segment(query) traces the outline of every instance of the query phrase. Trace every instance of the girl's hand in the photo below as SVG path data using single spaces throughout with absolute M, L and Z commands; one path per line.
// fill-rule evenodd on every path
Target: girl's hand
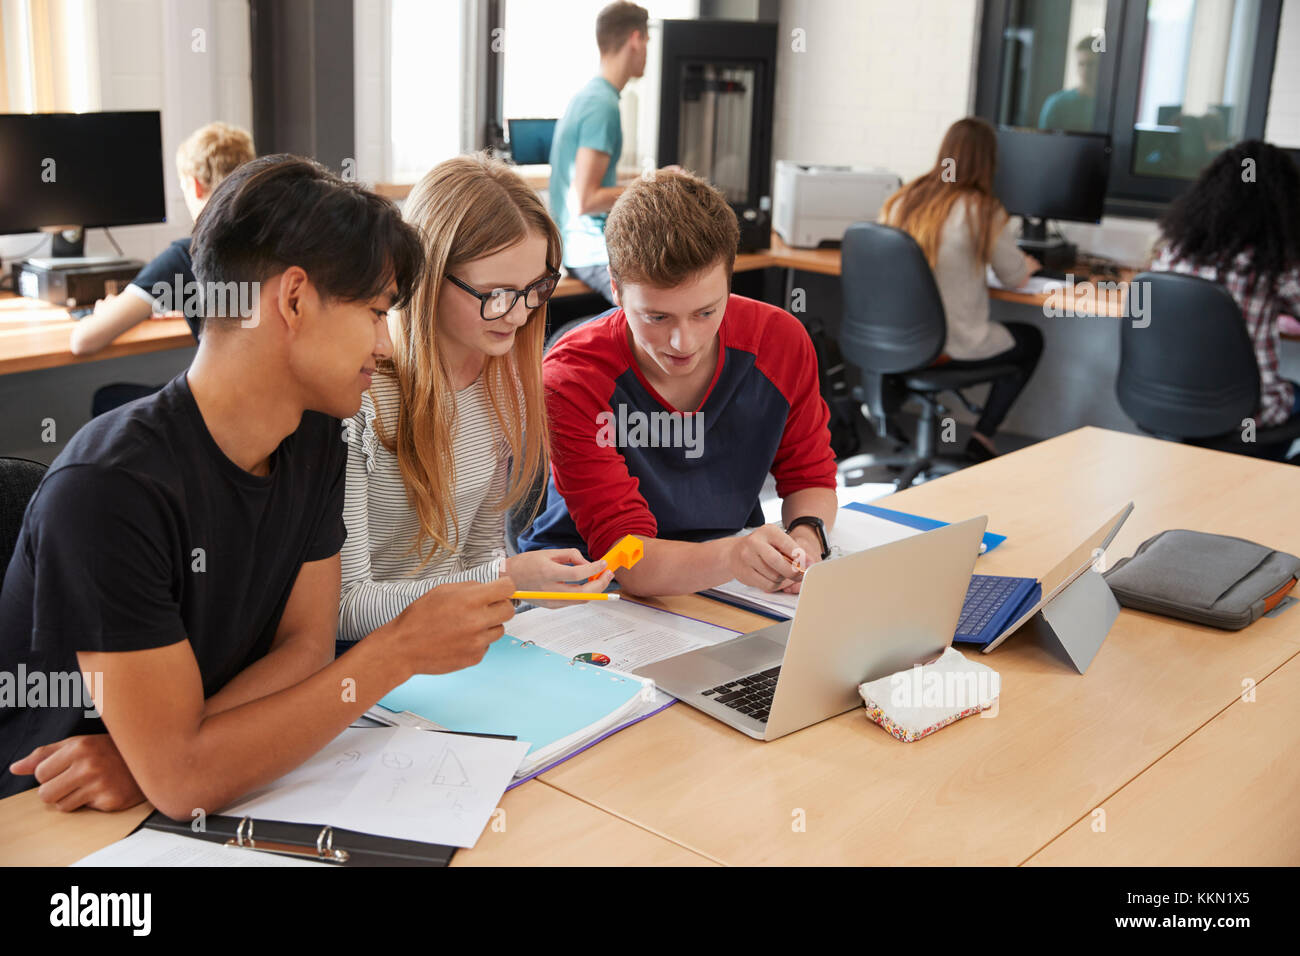
M 505 574 L 512 578 L 518 590 L 532 591 L 603 592 L 613 580 L 613 572 L 607 570 L 604 561 L 587 562 L 577 549 L 547 549 L 515 555 L 506 559 Z M 544 607 L 561 607 L 570 606 L 568 602 L 529 602 Z M 596 580 L 588 581 L 591 576 Z

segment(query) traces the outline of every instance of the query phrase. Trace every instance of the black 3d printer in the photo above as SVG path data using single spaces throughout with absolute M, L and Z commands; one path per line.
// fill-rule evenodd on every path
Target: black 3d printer
M 654 166 L 680 164 L 720 188 L 736 212 L 741 231 L 740 252 L 768 248 L 771 228 L 771 189 L 773 112 L 778 24 L 767 22 L 704 20 L 664 20 L 650 22 L 650 55 L 642 85 L 641 129 L 653 148 Z

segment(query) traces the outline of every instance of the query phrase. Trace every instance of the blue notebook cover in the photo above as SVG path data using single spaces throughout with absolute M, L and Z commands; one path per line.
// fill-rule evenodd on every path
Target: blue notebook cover
M 917 529 L 927 531 L 948 525 L 948 522 L 901 512 L 873 505 L 854 502 L 844 505 L 844 507 Z M 992 550 L 1006 540 L 1006 536 L 990 532 L 983 534 L 984 554 Z
M 513 736 L 530 744 L 528 755 L 601 721 L 642 692 L 643 682 L 593 665 L 572 662 L 569 658 L 507 635 L 490 645 L 481 663 L 449 674 L 415 676 L 378 701 L 381 706 L 394 711 L 409 711 L 450 730 Z

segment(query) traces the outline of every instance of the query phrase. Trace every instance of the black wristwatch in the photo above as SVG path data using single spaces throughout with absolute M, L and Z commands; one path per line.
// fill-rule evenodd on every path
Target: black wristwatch
M 785 528 L 787 534 L 797 527 L 804 525 L 811 527 L 815 530 L 822 549 L 821 560 L 826 560 L 831 554 L 826 535 L 824 521 L 820 517 L 809 515 L 794 518 Z

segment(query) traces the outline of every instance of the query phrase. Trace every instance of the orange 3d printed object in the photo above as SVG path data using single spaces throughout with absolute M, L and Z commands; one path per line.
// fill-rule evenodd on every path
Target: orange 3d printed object
M 629 534 L 620 539 L 603 557 L 609 571 L 614 572 L 622 568 L 631 568 L 641 559 L 644 553 L 644 544 L 638 537 Z M 593 581 L 598 575 L 588 579 Z

